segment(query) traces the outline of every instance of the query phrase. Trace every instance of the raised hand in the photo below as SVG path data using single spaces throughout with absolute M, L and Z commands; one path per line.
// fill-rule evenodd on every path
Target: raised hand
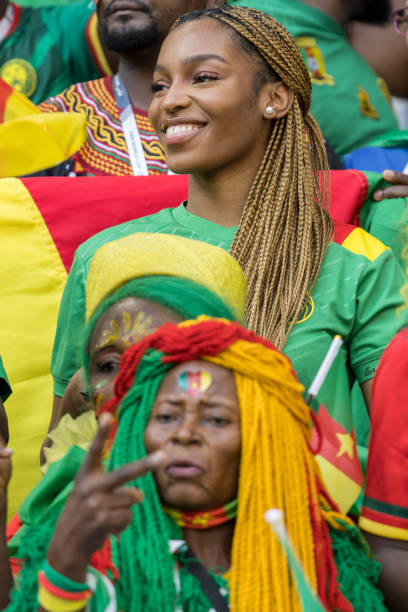
M 389 170 L 385 170 L 382 174 L 383 178 L 392 184 L 392 186 L 376 191 L 373 196 L 375 200 L 380 201 L 387 199 L 403 197 L 408 197 L 408 175 L 398 172 Z
M 158 451 L 139 460 L 122 466 L 107 474 L 102 467 L 103 452 L 112 426 L 112 416 L 102 415 L 99 424 L 98 430 L 82 467 L 77 475 L 74 488 L 60 517 L 48 553 L 48 560 L 53 567 L 73 580 L 83 581 L 90 555 L 103 546 L 105 540 L 110 534 L 119 535 L 128 525 L 132 518 L 132 505 L 143 502 L 143 493 L 135 487 L 123 486 L 128 482 L 142 476 L 162 463 L 165 458 L 164 452 Z

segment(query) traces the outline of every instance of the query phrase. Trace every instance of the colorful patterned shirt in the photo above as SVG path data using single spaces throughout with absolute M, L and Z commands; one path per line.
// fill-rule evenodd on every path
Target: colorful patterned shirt
M 117 104 L 113 93 L 112 76 L 73 85 L 60 94 L 48 100 L 40 105 L 40 109 L 46 112 L 62 111 L 67 112 L 85 112 L 88 117 L 87 127 L 88 139 L 74 157 L 74 171 L 78 174 L 85 174 L 89 176 L 106 175 L 133 175 L 132 169 Z M 133 108 L 146 159 L 149 174 L 160 174 L 168 172 L 163 151 L 158 138 L 151 125 L 146 112 L 139 109 Z
M 111 73 L 98 37 L 95 7 L 91 0 L 87 0 L 60 7 L 22 8 L 13 3 L 8 6 L 13 12 L 11 25 L 5 38 L 0 41 L 0 76 L 18 91 L 30 98 L 36 104 L 61 91 L 73 83 L 97 78 Z
M 371 140 L 390 130 L 399 128 L 390 104 L 389 93 L 385 82 L 377 76 L 361 56 L 351 47 L 341 26 L 325 13 L 300 0 L 236 0 L 233 5 L 253 7 L 270 14 L 287 28 L 294 37 L 309 70 L 313 87 L 311 111 L 318 122 L 324 134 L 337 154 L 342 155 L 365 145 Z

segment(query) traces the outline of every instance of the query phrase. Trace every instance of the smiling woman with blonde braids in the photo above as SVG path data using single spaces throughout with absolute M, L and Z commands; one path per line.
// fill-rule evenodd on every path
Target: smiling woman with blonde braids
M 62 301 L 53 358 L 53 372 L 57 387 L 72 374 L 74 338 L 82 332 L 84 284 L 93 253 L 102 244 L 123 235 L 143 231 L 179 234 L 229 249 L 244 270 L 248 283 L 246 323 L 250 329 L 269 339 L 288 354 L 303 385 L 308 389 L 335 335 L 340 334 L 345 342 L 313 406 L 316 410 L 323 404 L 343 435 L 352 434 L 351 387 L 357 380 L 369 405 L 369 387 L 380 356 L 400 324 L 394 310 L 403 302 L 398 290 L 404 277 L 391 251 L 360 228 L 335 224 L 326 209 L 330 191 L 328 166 L 321 133 L 310 112 L 311 85 L 307 69 L 290 33 L 270 16 L 253 9 L 225 6 L 187 14 L 178 20 L 162 45 L 152 83 L 153 98 L 149 115 L 164 148 L 168 166 L 174 173 L 189 173 L 188 201 L 173 209 L 165 209 L 155 215 L 135 220 L 93 237 L 78 250 Z M 356 496 L 361 478 L 353 448 L 348 455 L 354 475 L 353 493 L 341 507 L 348 511 Z

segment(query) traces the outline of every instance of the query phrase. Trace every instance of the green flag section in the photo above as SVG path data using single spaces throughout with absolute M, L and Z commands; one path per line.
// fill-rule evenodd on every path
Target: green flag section
M 302 566 L 295 553 L 292 546 L 287 532 L 282 519 L 282 512 L 277 509 L 271 509 L 265 515 L 265 520 L 269 523 L 280 543 L 285 553 L 290 570 L 296 582 L 299 597 L 303 612 L 326 612 L 315 592 L 313 590 L 306 576 Z

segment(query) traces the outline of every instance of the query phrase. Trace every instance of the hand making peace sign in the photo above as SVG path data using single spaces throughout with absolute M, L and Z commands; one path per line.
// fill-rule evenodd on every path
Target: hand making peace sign
M 164 451 L 157 451 L 137 461 L 126 464 L 111 472 L 106 473 L 102 466 L 103 452 L 111 430 L 113 420 L 111 415 L 101 415 L 97 432 L 84 462 L 76 477 L 74 488 L 60 517 L 48 553 L 48 560 L 53 567 L 73 580 L 83 581 L 87 564 L 92 553 L 101 548 L 109 535 L 119 535 L 129 524 L 132 518 L 132 505 L 143 502 L 143 494 L 138 488 L 123 486 L 128 482 L 142 476 L 162 463 L 166 457 Z

